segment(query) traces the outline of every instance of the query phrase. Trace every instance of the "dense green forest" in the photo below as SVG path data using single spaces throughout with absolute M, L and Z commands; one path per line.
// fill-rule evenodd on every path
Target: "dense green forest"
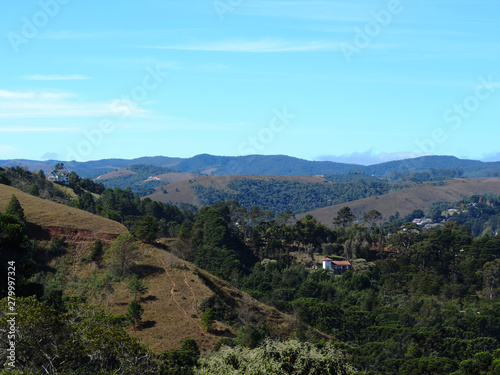
M 294 181 L 283 181 L 272 179 L 268 181 L 247 179 L 228 181 L 226 188 L 220 188 L 216 186 L 205 186 L 198 184 L 193 186 L 194 192 L 203 205 L 211 205 L 221 201 L 238 200 L 242 206 L 249 207 L 259 206 L 263 209 L 271 211 L 276 214 L 290 210 L 295 213 L 299 213 L 340 203 L 347 202 L 371 196 L 386 194 L 397 186 L 377 179 L 365 181 L 364 179 L 347 182 L 327 183 L 305 183 Z
M 229 281 L 263 301 L 298 317 L 304 322 L 339 339 L 335 345 L 351 355 L 352 365 L 366 374 L 448 374 L 457 370 L 457 375 L 480 355 L 485 359 L 483 368 L 497 367 L 500 329 L 500 318 L 497 312 L 500 307 L 500 237 L 472 237 L 469 227 L 453 222 L 435 231 L 423 231 L 408 223 L 398 228 L 361 227 L 357 225 L 328 228 L 308 216 L 291 226 L 285 216 L 280 224 L 275 219 L 248 227 L 241 220 L 248 213 L 235 203 L 228 205 L 221 204 L 201 209 L 194 224 L 185 224 L 180 238 L 191 247 L 185 256 L 201 267 Z M 311 254 L 319 250 L 325 255 L 345 257 L 353 263 L 354 269 L 338 277 L 324 270 L 312 270 L 302 264 L 295 264 L 290 255 L 290 249 Z M 221 320 L 227 315 L 223 304 L 213 301 L 209 306 Z M 314 341 L 314 334 L 298 331 L 298 339 Z M 259 259 L 254 264 L 250 254 Z

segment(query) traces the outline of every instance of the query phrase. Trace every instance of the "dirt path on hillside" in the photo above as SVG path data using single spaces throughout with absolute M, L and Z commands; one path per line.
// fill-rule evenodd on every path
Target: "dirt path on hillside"
M 187 318 L 195 321 L 201 332 L 204 335 L 205 331 L 198 320 L 190 317 L 187 312 L 178 301 L 175 296 L 175 292 L 176 284 L 170 272 L 169 273 L 169 268 L 164 259 L 163 259 L 158 255 L 154 253 L 149 249 L 148 251 L 151 256 L 160 264 L 165 271 L 173 286 L 169 290 L 173 300 L 185 316 Z M 186 275 L 184 271 L 184 281 L 191 293 L 193 300 L 193 308 L 195 313 L 197 313 L 196 302 L 196 297 L 193 288 L 189 284 Z

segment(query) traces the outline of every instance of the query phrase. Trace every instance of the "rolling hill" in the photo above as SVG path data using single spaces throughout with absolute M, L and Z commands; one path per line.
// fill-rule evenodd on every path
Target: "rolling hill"
M 274 180 L 284 182 L 288 181 L 306 184 L 323 183 L 330 183 L 320 176 L 255 176 L 231 175 L 229 176 L 198 176 L 198 177 L 180 181 L 156 188 L 154 193 L 148 196 L 150 199 L 166 203 L 171 202 L 177 205 L 184 203 L 194 205 L 199 207 L 204 204 L 197 194 L 195 188 L 199 186 L 207 188 L 212 188 L 236 194 L 239 192 L 228 187 L 232 183 L 246 180 L 268 182 Z
M 0 184 L 0 211 L 4 211 L 13 194 L 16 196 L 24 210 L 26 218 L 29 224 L 28 229 L 34 237 L 45 239 L 54 235 L 63 236 L 77 240 L 91 241 L 95 238 L 100 238 L 104 240 L 112 240 L 120 234 L 128 232 L 125 226 L 119 223 L 90 213 L 82 210 L 29 195 L 15 188 L 6 185 Z
M 423 209 L 435 202 L 441 201 L 454 202 L 458 201 L 464 197 L 476 194 L 500 194 L 500 178 L 477 178 L 475 179 L 457 179 L 446 181 L 444 186 L 438 186 L 439 184 L 432 183 L 422 184 L 396 191 L 393 191 L 385 195 L 370 197 L 346 203 L 322 208 L 305 213 L 298 216 L 300 218 L 308 214 L 312 215 L 322 222 L 329 225 L 342 207 L 349 206 L 353 212 L 358 217 L 373 209 L 378 210 L 386 220 L 391 215 L 398 211 L 403 217 L 417 209 Z

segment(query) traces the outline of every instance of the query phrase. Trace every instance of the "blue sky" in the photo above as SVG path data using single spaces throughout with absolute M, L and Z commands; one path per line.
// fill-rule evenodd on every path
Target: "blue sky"
M 126 158 L 158 155 L 188 157 L 205 152 L 218 155 L 284 154 L 311 160 L 331 160 L 367 164 L 428 154 L 448 155 L 483 160 L 500 160 L 500 111 L 500 3 L 493 0 L 434 1 L 428 0 L 353 1 L 229 0 L 132 0 L 126 1 L 26 0 L 3 3 L 0 19 L 0 159 L 21 158 L 35 159 L 88 160 L 117 157 Z

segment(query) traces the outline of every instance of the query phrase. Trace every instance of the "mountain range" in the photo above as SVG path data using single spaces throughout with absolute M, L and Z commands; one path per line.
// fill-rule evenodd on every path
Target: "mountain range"
M 189 158 L 167 157 L 163 156 L 145 157 L 130 159 L 105 159 L 83 162 L 72 161 L 64 162 L 66 168 L 77 173 L 80 177 L 94 178 L 112 171 L 134 165 L 149 165 L 169 168 L 179 172 L 198 173 L 210 175 L 277 175 L 281 176 L 312 175 L 339 175 L 354 172 L 359 172 L 382 177 L 397 172 L 425 172 L 431 169 L 461 169 L 464 177 L 500 176 L 500 162 L 486 162 L 462 159 L 452 156 L 424 156 L 416 158 L 387 162 L 368 166 L 327 161 L 311 161 L 283 155 L 218 156 L 206 154 L 201 154 Z M 47 172 L 51 170 L 55 164 L 61 162 L 57 160 L 40 161 L 20 159 L 13 159 L 9 160 L 0 160 L 0 166 L 13 167 L 17 166 L 26 167 L 30 170 L 37 170 L 41 169 Z

